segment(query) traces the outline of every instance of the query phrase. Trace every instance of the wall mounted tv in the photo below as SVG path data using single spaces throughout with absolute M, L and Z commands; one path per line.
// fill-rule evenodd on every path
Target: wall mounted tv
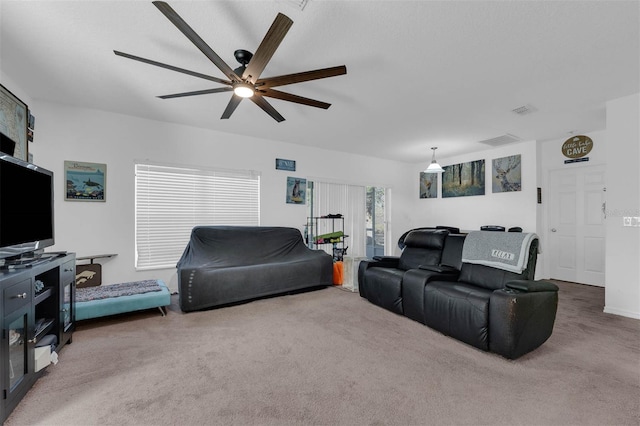
M 21 258 L 32 258 L 36 255 L 41 253 L 43 248 L 54 245 L 54 219 L 53 172 L 18 159 L 6 154 L 0 154 L 0 264 L 3 259 L 5 265 Z

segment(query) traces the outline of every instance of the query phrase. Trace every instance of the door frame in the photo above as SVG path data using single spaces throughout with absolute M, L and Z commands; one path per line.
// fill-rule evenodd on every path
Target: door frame
M 538 257 L 539 261 L 542 254 L 542 261 L 543 259 L 542 277 L 536 276 L 536 279 L 543 278 L 550 279 L 551 273 L 551 263 L 549 259 L 550 248 L 548 243 L 550 236 L 550 210 L 549 206 L 551 189 L 550 186 L 550 175 L 554 172 L 566 170 L 568 166 L 563 166 L 549 167 L 544 169 L 542 173 L 542 198 L 541 209 L 542 215 L 538 224 L 539 234 L 542 239 L 541 246 L 541 252 Z M 592 164 L 576 166 L 582 169 L 594 169 L 597 167 L 605 167 L 606 172 L 606 163 L 600 162 Z M 605 235 L 605 239 L 608 238 L 607 232 L 606 222 L 604 229 Z M 606 279 L 602 287 L 604 288 Z M 606 189 L 606 181 L 605 186 Z

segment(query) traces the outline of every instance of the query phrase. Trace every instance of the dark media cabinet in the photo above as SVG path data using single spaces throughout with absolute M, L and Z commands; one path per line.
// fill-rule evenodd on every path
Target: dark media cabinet
M 2 336 L 0 348 L 0 382 L 2 386 L 2 400 L 0 406 L 0 422 L 4 422 L 29 389 L 42 374 L 44 370 L 37 371 L 44 361 L 36 358 L 49 358 L 47 347 L 38 347 L 38 342 L 42 343 L 53 339 L 58 342 L 54 345 L 57 354 L 66 343 L 70 343 L 75 326 L 75 253 L 44 253 L 41 258 L 29 264 L 14 268 L 0 270 L 0 285 L 2 292 L 2 302 L 0 306 L 0 319 L 2 323 Z

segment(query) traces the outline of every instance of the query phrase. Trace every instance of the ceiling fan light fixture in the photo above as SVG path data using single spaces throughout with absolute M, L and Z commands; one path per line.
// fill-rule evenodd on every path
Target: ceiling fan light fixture
M 261 109 L 278 122 L 286 120 L 265 98 L 273 98 L 304 105 L 325 109 L 329 108 L 331 104 L 279 91 L 272 87 L 281 86 L 347 74 L 345 65 L 260 79 L 262 73 L 293 24 L 292 20 L 282 13 L 278 13 L 271 26 L 255 51 L 255 55 L 248 51 L 241 49 L 235 50 L 234 55 L 240 66 L 234 70 L 187 24 L 171 6 L 164 1 L 153 1 L 154 6 L 214 64 L 228 79 L 223 79 L 113 50 L 116 55 L 185 74 L 223 84 L 225 87 L 192 91 L 161 96 L 159 98 L 166 99 L 233 91 L 234 93 L 220 119 L 229 119 L 243 98 L 249 98 Z M 285 0 L 300 2 L 302 8 L 308 0 Z
M 432 160 L 428 167 L 423 171 L 426 173 L 439 173 L 444 172 L 444 170 L 437 162 L 435 158 L 435 151 L 438 147 L 432 147 L 433 152 L 432 156 Z
M 240 97 L 244 98 L 248 98 L 254 95 L 254 88 L 251 84 L 245 83 L 238 83 L 234 85 L 233 89 L 235 94 Z

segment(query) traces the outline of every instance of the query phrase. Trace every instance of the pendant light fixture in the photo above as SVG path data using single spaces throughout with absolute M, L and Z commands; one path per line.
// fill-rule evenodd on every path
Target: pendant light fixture
M 444 172 L 444 170 L 437 162 L 435 158 L 435 151 L 438 147 L 432 147 L 431 149 L 433 150 L 432 161 L 424 172 L 429 173 L 437 173 Z

